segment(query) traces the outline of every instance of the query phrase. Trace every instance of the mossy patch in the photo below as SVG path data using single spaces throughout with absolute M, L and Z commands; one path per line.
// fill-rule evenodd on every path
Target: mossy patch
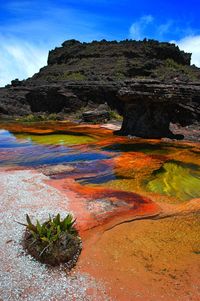
M 60 119 L 58 115 L 54 113 L 50 114 L 31 114 L 17 118 L 16 121 L 23 122 L 33 122 L 50 121 L 55 121 Z
M 77 135 L 61 134 L 41 135 L 21 134 L 17 134 L 16 137 L 20 139 L 25 139 L 33 142 L 34 143 L 40 144 L 55 145 L 68 145 L 85 144 L 96 141 L 95 140 L 95 139 L 89 136 L 85 135 Z

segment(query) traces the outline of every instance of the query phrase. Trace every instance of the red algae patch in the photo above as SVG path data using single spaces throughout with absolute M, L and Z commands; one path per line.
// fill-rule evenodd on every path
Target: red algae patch
M 151 200 L 140 195 L 129 192 L 99 187 L 93 187 L 83 186 L 77 183 L 72 179 L 64 180 L 49 180 L 48 183 L 64 193 L 68 196 L 70 196 L 71 202 L 69 203 L 69 207 L 76 215 L 78 222 L 77 226 L 80 234 L 84 231 L 100 226 L 104 229 L 107 229 L 125 221 L 133 220 L 139 218 L 150 217 L 159 215 L 161 210 L 159 206 Z

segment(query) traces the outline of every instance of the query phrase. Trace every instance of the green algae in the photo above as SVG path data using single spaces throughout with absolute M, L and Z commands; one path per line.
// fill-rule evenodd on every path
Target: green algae
M 191 199 L 200 197 L 200 167 L 194 164 L 186 163 L 175 161 L 169 161 L 163 164 L 162 167 L 155 171 L 150 175 L 144 174 L 139 175 L 138 171 L 132 174 L 132 178 L 126 178 L 126 176 L 117 176 L 116 173 L 114 179 L 108 177 L 108 180 L 104 182 L 100 181 L 101 179 L 98 175 L 94 181 L 87 180 L 85 184 L 94 187 L 99 186 L 109 188 L 141 194 L 151 197 L 152 193 L 156 193 L 160 196 L 159 199 L 160 202 L 178 203 L 186 201 Z
M 164 194 L 168 196 L 172 196 L 177 198 L 181 200 L 188 200 L 192 198 L 196 198 L 200 197 L 200 168 L 198 165 L 190 164 L 186 164 L 179 162 L 175 161 L 171 161 L 164 164 L 158 171 L 154 172 L 153 179 L 147 183 L 146 187 L 149 191 L 154 192 L 160 194 Z
M 86 135 L 60 134 L 39 135 L 32 134 L 15 134 L 15 136 L 19 139 L 25 139 L 37 144 L 57 145 L 70 145 L 85 144 L 96 141 L 95 139 L 91 137 Z

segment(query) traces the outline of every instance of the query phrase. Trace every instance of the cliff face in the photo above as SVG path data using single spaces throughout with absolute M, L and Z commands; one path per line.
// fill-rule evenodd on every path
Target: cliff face
M 63 42 L 62 46 L 49 52 L 48 65 L 42 69 L 31 78 L 24 81 L 15 81 L 5 88 L 0 89 L 0 113 L 10 115 L 24 115 L 32 112 L 67 113 L 75 112 L 91 103 L 97 106 L 102 103 L 107 102 L 111 108 L 116 108 L 124 117 L 121 133 L 145 137 L 154 137 L 171 136 L 169 129 L 169 122 L 178 122 L 184 125 L 199 121 L 200 117 L 199 107 L 200 103 L 200 69 L 194 66 L 190 66 L 191 55 L 179 50 L 175 45 L 167 43 L 160 43 L 156 41 L 135 41 L 109 42 L 105 41 L 88 43 L 81 43 L 74 40 Z

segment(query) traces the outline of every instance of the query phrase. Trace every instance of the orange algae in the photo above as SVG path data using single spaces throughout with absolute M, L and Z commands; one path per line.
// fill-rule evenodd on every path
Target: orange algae
M 130 139 L 126 137 L 114 136 L 111 130 L 102 128 L 98 125 L 79 125 L 68 122 L 42 122 L 40 123 L 28 123 L 21 124 L 17 123 L 9 124 L 2 124 L 1 126 L 15 133 L 17 137 L 21 133 L 19 137 L 27 138 L 30 136 L 33 140 L 40 144 L 58 144 L 62 145 L 66 144 L 75 148 L 74 143 L 80 145 L 76 147 L 76 151 L 83 152 L 94 150 L 97 152 L 108 153 L 114 159 L 105 161 L 105 164 L 112 169 L 113 179 L 108 180 L 111 176 L 106 179 L 101 181 L 103 183 L 98 183 L 98 171 L 88 175 L 89 176 L 97 177 L 96 185 L 86 181 L 87 185 L 106 187 L 138 193 L 143 196 L 173 203 L 199 196 L 197 188 L 193 189 L 194 186 L 198 187 L 198 180 L 189 176 L 187 183 L 183 183 L 187 190 L 190 190 L 190 193 L 181 195 L 177 193 L 181 188 L 182 182 L 178 177 L 174 178 L 176 182 L 177 190 L 168 190 L 168 183 L 173 177 L 170 173 L 169 180 L 156 179 L 158 173 L 173 160 L 180 162 L 195 164 L 200 166 L 200 148 L 198 143 L 188 142 L 169 142 L 152 139 L 147 140 L 143 139 Z M 4 158 L 7 154 L 1 154 Z M 87 176 L 83 173 L 83 179 Z M 77 179 L 75 174 L 72 178 Z M 56 162 L 63 159 L 61 158 L 54 162 Z M 190 189 L 186 186 L 190 184 Z M 81 173 L 78 177 L 81 178 Z
M 189 143 L 185 145 L 179 143 L 176 148 L 174 145 L 168 154 L 147 154 L 140 152 L 122 152 L 113 160 L 114 170 L 116 177 L 116 179 L 108 181 L 101 186 L 103 186 L 135 192 L 146 196 L 155 198 L 169 202 L 174 203 L 186 200 L 200 196 L 200 184 L 199 180 L 200 170 L 200 166 L 199 145 L 194 143 Z M 168 167 L 173 166 L 169 171 L 167 167 L 165 178 L 159 180 L 159 172 L 165 171 L 165 166 Z M 189 146 L 188 150 L 184 149 Z M 153 145 L 156 145 L 155 140 Z
M 103 235 L 90 238 L 84 241 L 84 248 L 78 266 L 81 271 L 85 271 L 106 283 L 111 296 L 115 300 L 125 301 L 128 300 L 140 300 L 145 301 L 162 300 L 166 301 L 189 300 L 195 301 L 199 300 L 199 287 L 200 283 L 198 275 L 200 267 L 196 251 L 200 249 L 200 237 L 199 239 L 200 221 L 198 215 L 189 215 L 182 217 L 173 217 L 166 219 L 153 221 L 149 220 L 137 221 L 126 224 L 122 224 L 110 230 L 103 233 Z
M 106 136 L 110 134 L 111 136 L 112 132 L 112 131 L 108 129 L 104 129 L 99 126 L 94 127 L 96 126 L 87 125 L 89 126 L 84 125 L 80 125 L 70 122 L 52 122 L 22 123 L 18 123 L 14 122 L 16 123 L 0 123 L 0 128 L 2 128 L 10 131 L 14 133 L 29 133 L 40 134 L 61 133 L 71 133 L 75 132 L 76 133 L 89 134 L 99 136 L 101 137 Z

